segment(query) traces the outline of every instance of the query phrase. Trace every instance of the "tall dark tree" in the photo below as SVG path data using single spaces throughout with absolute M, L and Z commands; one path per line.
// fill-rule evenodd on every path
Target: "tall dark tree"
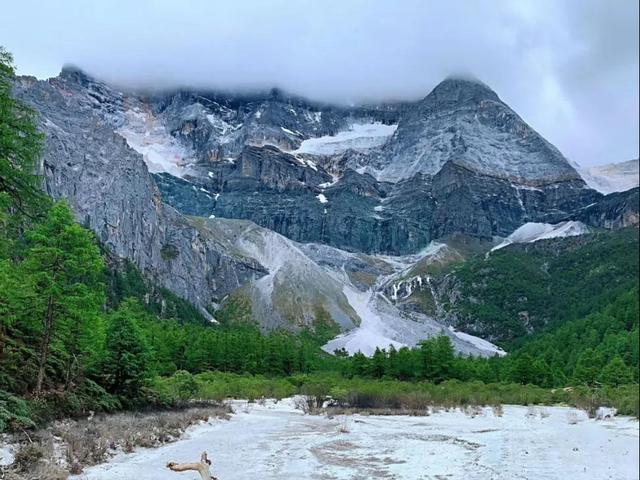
M 27 233 L 28 246 L 22 268 L 26 274 L 26 278 L 35 294 L 30 309 L 31 318 L 40 324 L 41 339 L 38 348 L 38 372 L 34 392 L 38 395 L 42 390 L 52 342 L 59 341 L 68 346 L 67 353 L 71 358 L 66 361 L 77 362 L 78 356 L 91 348 L 83 343 L 87 335 L 95 328 L 96 317 L 104 300 L 104 291 L 101 281 L 104 264 L 98 248 L 91 233 L 76 223 L 66 203 L 58 202 L 49 211 L 44 221 Z
M 7 226 L 13 216 L 7 213 L 18 213 L 33 216 L 46 201 L 39 188 L 39 179 L 34 174 L 43 140 L 43 136 L 37 131 L 34 111 L 12 96 L 12 90 L 15 79 L 15 73 L 12 55 L 0 46 L 0 228 Z
M 606 385 L 617 386 L 624 384 L 628 384 L 633 382 L 633 370 L 625 364 L 621 357 L 615 356 L 604 368 L 599 377 L 600 381 Z
M 102 370 L 105 377 L 105 382 L 110 392 L 128 399 L 134 399 L 138 397 L 146 379 L 149 374 L 149 349 L 139 325 L 146 315 L 136 300 L 130 299 L 124 301 L 116 311 L 109 315 L 106 336 L 106 353 Z
M 432 381 L 437 383 L 452 377 L 453 373 L 455 358 L 455 354 L 449 337 L 442 335 L 420 343 L 420 358 L 421 374 L 422 378 Z

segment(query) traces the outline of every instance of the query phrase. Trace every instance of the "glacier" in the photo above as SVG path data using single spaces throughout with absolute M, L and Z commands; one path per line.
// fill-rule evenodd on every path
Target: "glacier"
M 517 229 L 500 243 L 490 250 L 493 251 L 503 248 L 514 243 L 530 243 L 545 239 L 558 238 L 582 235 L 590 232 L 590 228 L 580 221 L 566 221 L 555 224 L 528 222 Z
M 303 153 L 317 155 L 334 155 L 344 152 L 349 149 L 358 150 L 365 150 L 383 145 L 394 133 L 398 126 L 397 124 L 391 125 L 387 125 L 380 122 L 374 122 L 372 123 L 352 123 L 347 130 L 340 131 L 334 135 L 327 135 L 319 137 L 314 137 L 303 140 L 300 146 L 294 153 Z

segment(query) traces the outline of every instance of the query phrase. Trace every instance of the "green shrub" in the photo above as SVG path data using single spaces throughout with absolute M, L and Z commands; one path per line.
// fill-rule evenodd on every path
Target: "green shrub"
M 3 390 L 0 390 L 0 433 L 6 429 L 19 428 L 34 426 L 34 422 L 31 418 L 31 412 L 26 401 Z

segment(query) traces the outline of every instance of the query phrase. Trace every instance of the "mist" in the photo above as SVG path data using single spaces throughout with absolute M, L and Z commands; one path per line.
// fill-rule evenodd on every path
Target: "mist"
M 125 88 L 161 89 L 182 86 L 242 91 L 275 87 L 316 100 L 341 103 L 416 99 L 425 96 L 441 79 L 453 74 L 471 74 L 492 87 L 501 98 L 570 159 L 585 166 L 620 161 L 638 157 L 638 2 L 627 0 L 560 0 L 396 1 L 361 0 L 343 1 L 187 1 L 38 2 L 30 0 L 5 5 L 0 23 L 0 43 L 14 54 L 19 73 L 45 78 L 56 75 L 64 64 L 73 63 L 101 80 Z

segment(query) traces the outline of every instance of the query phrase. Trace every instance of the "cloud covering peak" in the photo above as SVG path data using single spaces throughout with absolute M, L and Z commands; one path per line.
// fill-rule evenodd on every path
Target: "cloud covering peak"
M 638 3 L 633 1 L 581 0 L 458 0 L 448 1 L 408 0 L 323 0 L 219 1 L 195 0 L 184 2 L 140 0 L 40 2 L 25 0 L 8 4 L 0 21 L 4 45 L 14 53 L 20 73 L 46 77 L 55 75 L 64 63 L 72 63 L 108 82 L 132 88 L 192 87 L 243 90 L 278 88 L 318 100 L 341 102 L 422 98 L 447 75 L 479 78 L 496 91 L 502 99 L 574 161 L 587 165 L 623 160 L 638 156 Z

